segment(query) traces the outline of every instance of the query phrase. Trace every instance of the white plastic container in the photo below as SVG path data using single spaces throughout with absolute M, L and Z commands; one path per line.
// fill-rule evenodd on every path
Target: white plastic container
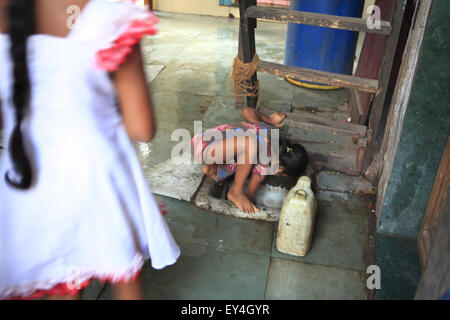
M 298 181 L 295 187 L 290 190 L 283 202 L 280 218 L 276 243 L 277 250 L 283 253 L 299 256 L 305 256 L 310 248 L 313 233 L 317 203 L 314 194 L 311 189 L 311 179 L 303 175 Z

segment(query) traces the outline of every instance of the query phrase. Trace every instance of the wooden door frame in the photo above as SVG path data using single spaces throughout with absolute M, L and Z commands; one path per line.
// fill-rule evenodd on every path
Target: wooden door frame
M 423 42 L 431 11 L 432 5 L 434 0 L 421 0 L 417 1 L 415 14 L 410 32 L 403 56 L 403 60 L 392 99 L 385 130 L 382 144 L 379 155 L 378 170 L 381 173 L 378 185 L 378 192 L 376 210 L 377 224 L 378 224 L 388 185 L 390 180 L 399 143 L 403 128 L 405 115 L 407 110 L 422 50 Z
M 443 153 L 440 164 L 438 169 L 433 187 L 419 233 L 418 240 L 417 238 L 420 261 L 421 259 L 422 270 L 425 266 L 428 255 L 435 232 L 439 224 L 442 212 L 443 212 L 450 186 L 450 133 L 449 135 Z

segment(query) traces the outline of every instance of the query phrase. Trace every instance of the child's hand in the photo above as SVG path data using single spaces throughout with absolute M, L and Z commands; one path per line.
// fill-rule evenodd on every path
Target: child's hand
M 269 117 L 270 121 L 270 124 L 278 128 L 282 127 L 284 125 L 280 123 L 286 118 L 286 114 L 279 112 L 274 112 L 276 113 L 272 113 Z

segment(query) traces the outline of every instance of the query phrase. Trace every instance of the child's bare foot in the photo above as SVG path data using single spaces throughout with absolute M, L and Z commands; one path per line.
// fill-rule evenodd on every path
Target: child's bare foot
M 216 181 L 218 176 L 217 175 L 217 164 L 212 164 L 214 165 L 204 165 L 202 169 L 202 172 L 209 177 L 215 181 Z
M 228 199 L 234 203 L 241 211 L 247 213 L 252 214 L 259 211 L 259 208 L 253 204 L 247 196 L 243 193 L 236 193 L 231 189 L 228 193 L 227 195 Z

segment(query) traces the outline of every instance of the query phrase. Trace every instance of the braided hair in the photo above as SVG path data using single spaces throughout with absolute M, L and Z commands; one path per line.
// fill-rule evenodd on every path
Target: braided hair
M 5 176 L 5 180 L 9 185 L 18 189 L 26 190 L 30 188 L 32 181 L 32 174 L 31 165 L 25 151 L 21 126 L 26 111 L 29 105 L 31 87 L 27 59 L 27 38 L 34 33 L 34 0 L 12 0 L 8 8 L 9 24 L 9 33 L 11 45 L 10 52 L 13 64 L 13 75 L 14 79 L 13 88 L 13 102 L 15 110 L 15 125 L 9 143 L 9 150 L 14 172 L 14 179 L 10 178 L 9 171 Z

